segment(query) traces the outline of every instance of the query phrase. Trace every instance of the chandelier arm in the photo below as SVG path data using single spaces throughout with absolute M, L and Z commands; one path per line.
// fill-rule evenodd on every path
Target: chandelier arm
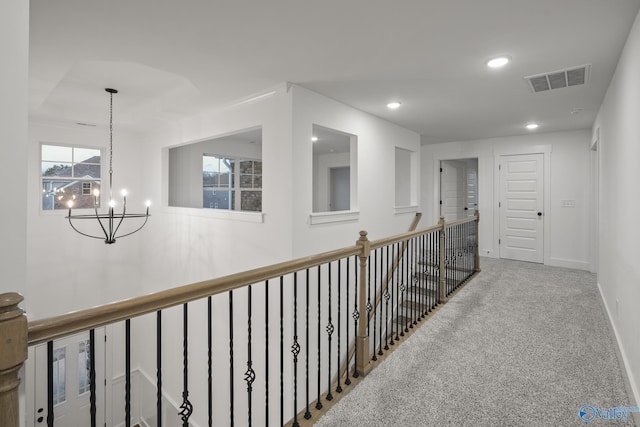
M 96 236 L 90 235 L 80 231 L 74 226 L 72 222 L 71 217 L 67 217 L 71 226 L 73 230 L 82 235 L 88 237 L 98 239 L 102 239 L 102 237 L 100 236 Z
M 124 219 L 126 216 L 126 201 L 125 204 L 123 206 L 123 211 L 119 221 L 114 231 L 113 232 L 113 239 L 117 238 L 116 237 L 117 232 Z
M 121 236 L 118 236 L 118 238 L 123 238 L 130 235 L 135 233 L 140 230 L 146 225 L 148 218 L 151 215 L 146 215 L 143 223 L 140 227 L 135 230 Z
M 96 203 L 94 203 L 94 206 L 95 216 L 102 229 L 105 236 L 105 238 L 109 239 L 108 238 L 108 234 L 105 228 L 100 219 L 100 216 L 98 212 Z

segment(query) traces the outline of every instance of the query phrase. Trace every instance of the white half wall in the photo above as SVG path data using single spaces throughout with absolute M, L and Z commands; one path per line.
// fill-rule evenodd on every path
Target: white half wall
M 545 160 L 545 241 L 544 264 L 589 270 L 591 263 L 589 247 L 590 217 L 592 199 L 590 193 L 590 130 L 568 132 L 545 133 L 470 141 L 423 145 L 421 155 L 422 170 L 421 177 L 421 203 L 426 223 L 436 223 L 439 216 L 439 169 L 441 160 L 478 158 L 478 202 L 480 214 L 480 255 L 494 257 L 499 257 L 498 242 L 499 236 L 498 207 L 499 197 L 496 176 L 499 156 L 510 154 L 546 153 Z M 574 201 L 574 207 L 562 207 L 565 200 Z
M 640 266 L 637 248 L 640 241 L 640 227 L 637 222 L 640 203 L 638 184 L 640 180 L 640 169 L 638 165 L 640 158 L 640 79 L 640 13 L 632 28 L 593 128 L 594 136 L 599 134 L 599 224 L 598 249 L 599 260 L 598 283 L 621 349 L 636 402 L 640 402 L 640 318 L 638 306 L 640 299 Z

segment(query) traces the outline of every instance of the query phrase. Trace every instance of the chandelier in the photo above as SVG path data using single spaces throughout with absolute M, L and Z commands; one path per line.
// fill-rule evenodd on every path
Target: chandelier
M 146 212 L 142 214 L 131 213 L 127 213 L 127 194 L 126 190 L 122 190 L 123 206 L 122 213 L 115 213 L 116 203 L 113 198 L 112 190 L 113 184 L 113 170 L 112 166 L 113 150 L 113 95 L 119 91 L 109 88 L 104 89 L 110 95 L 109 149 L 109 200 L 107 213 L 99 213 L 98 211 L 100 196 L 100 191 L 94 188 L 93 195 L 93 204 L 94 214 L 88 214 L 72 215 L 73 200 L 68 200 L 68 216 L 64 218 L 69 219 L 69 225 L 78 233 L 87 237 L 99 239 L 104 239 L 106 244 L 111 244 L 115 243 L 117 238 L 122 238 L 131 235 L 143 228 L 150 216 L 149 211 L 150 202 L 146 201 Z M 89 234 L 79 230 L 74 223 L 75 220 L 97 220 L 102 233 L 98 235 Z M 118 232 L 125 219 L 137 219 L 143 223 L 136 228 L 118 236 Z

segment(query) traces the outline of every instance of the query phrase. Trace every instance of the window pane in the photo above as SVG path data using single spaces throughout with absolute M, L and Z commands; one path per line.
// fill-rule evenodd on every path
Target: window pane
M 262 196 L 262 191 L 241 191 L 241 211 L 254 211 L 258 212 L 262 210 L 261 200 Z
M 240 161 L 240 173 L 243 174 L 252 174 L 253 172 L 253 161 Z
M 53 351 L 53 364 L 52 368 L 53 372 L 53 401 L 54 405 L 60 404 L 66 402 L 66 348 L 60 348 Z
M 203 191 L 203 208 L 219 209 L 223 209 L 232 210 L 234 205 L 234 190 L 214 189 L 205 188 Z
M 55 146 L 47 145 L 42 145 L 42 161 L 59 162 L 65 162 L 72 163 L 72 147 Z
M 68 200 L 73 201 L 73 209 L 93 208 L 95 199 L 92 193 L 84 194 L 83 187 L 88 181 L 76 180 L 43 179 L 42 184 L 42 210 L 68 209 Z M 101 190 L 100 180 L 90 180 L 91 192 L 95 189 Z M 98 198 L 98 208 L 100 201 Z
M 91 164 L 77 163 L 74 167 L 74 176 L 81 178 L 100 178 L 101 172 L 101 168 L 99 164 L 95 165 L 96 164 Z
M 258 175 L 254 176 L 254 188 L 262 188 L 262 177 L 261 175 Z
M 87 340 L 79 343 L 78 360 L 78 394 L 79 396 L 85 393 L 89 392 L 90 386 L 90 342 L 91 341 Z
M 254 174 L 259 175 L 263 174 L 262 173 L 262 161 L 254 161 Z
M 43 160 L 41 169 L 42 173 L 42 176 L 49 176 L 68 177 L 72 176 L 72 163 L 64 163 L 44 162 Z
M 101 154 L 99 149 L 74 148 L 74 163 L 87 163 L 100 164 L 101 160 Z
M 253 176 L 251 175 L 241 175 L 240 178 L 240 188 L 252 188 L 253 184 Z

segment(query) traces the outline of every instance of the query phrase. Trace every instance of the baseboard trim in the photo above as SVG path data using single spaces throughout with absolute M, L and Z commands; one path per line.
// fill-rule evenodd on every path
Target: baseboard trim
M 635 400 L 635 402 L 631 402 L 632 406 L 636 406 L 640 405 L 640 390 L 631 370 L 628 358 L 626 354 L 611 314 L 602 290 L 601 284 L 597 281 L 597 286 L 601 299 L 609 320 L 609 324 L 615 336 L 617 344 L 617 354 L 621 360 L 627 376 L 625 383 L 631 398 Z M 640 425 L 640 414 L 636 412 L 632 414 L 635 419 L 636 424 Z
M 591 267 L 589 262 L 574 260 L 550 257 L 545 265 L 581 270 L 590 271 Z

